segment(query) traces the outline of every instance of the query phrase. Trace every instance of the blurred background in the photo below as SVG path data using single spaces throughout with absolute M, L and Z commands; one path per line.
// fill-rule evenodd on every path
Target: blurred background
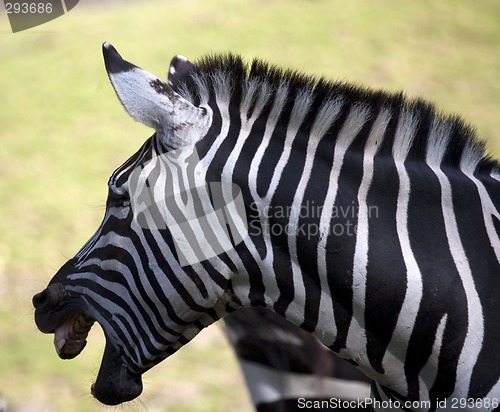
M 103 214 L 109 174 L 141 146 L 152 131 L 132 121 L 117 100 L 107 78 L 101 56 L 101 43 L 108 40 L 129 60 L 164 79 L 172 56 L 180 53 L 194 60 L 209 52 L 235 52 L 249 58 L 258 57 L 308 73 L 394 91 L 405 90 L 410 96 L 421 96 L 436 103 L 441 110 L 460 114 L 475 126 L 493 154 L 500 154 L 500 2 L 489 0 L 352 1 L 321 0 L 228 0 L 112 1 L 83 0 L 66 15 L 43 25 L 13 35 L 3 8 L 0 15 L 0 394 L 12 412 L 106 411 L 88 393 L 98 370 L 104 342 L 101 330 L 93 328 L 86 350 L 73 361 L 59 361 L 50 336 L 40 334 L 33 324 L 32 295 L 44 288 L 57 269 L 83 245 L 96 229 Z M 236 363 L 219 325 L 213 325 L 180 351 L 144 376 L 145 390 L 140 399 L 118 410 L 145 411 L 251 411 L 250 403 Z

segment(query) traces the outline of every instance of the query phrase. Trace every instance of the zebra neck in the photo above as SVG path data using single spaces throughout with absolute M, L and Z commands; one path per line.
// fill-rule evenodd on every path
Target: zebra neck
M 260 88 L 248 87 L 237 109 L 219 103 L 220 124 L 210 145 L 200 156 L 206 163 L 210 180 L 240 186 L 246 208 L 249 234 L 228 256 L 236 273 L 231 280 L 232 291 L 242 306 L 265 306 L 307 331 L 314 333 L 326 346 L 355 363 L 368 375 L 403 398 L 416 399 L 445 398 L 453 394 L 459 397 L 485 396 L 488 390 L 472 382 L 487 374 L 487 382 L 497 382 L 498 372 L 486 366 L 500 337 L 492 316 L 499 311 L 497 300 L 490 298 L 491 288 L 496 289 L 500 259 L 498 165 L 488 160 L 471 130 L 458 120 L 437 115 L 428 105 L 391 96 L 381 103 L 348 100 L 348 95 L 318 101 L 311 89 L 300 89 L 291 100 L 286 86 L 277 87 L 270 102 L 269 88 L 265 85 Z M 438 367 L 445 356 L 447 364 L 456 365 L 456 369 Z
M 434 119 L 425 126 L 427 135 L 423 149 L 413 142 L 423 131 L 423 121 L 412 111 L 400 111 L 396 123 L 389 108 L 372 113 L 365 107 L 352 105 L 346 113 L 340 110 L 335 139 L 307 139 L 306 150 L 297 142 L 302 131 L 298 125 L 285 127 L 284 140 L 273 139 L 267 130 L 259 137 L 250 135 L 256 123 L 242 126 L 240 135 L 230 149 L 224 163 L 218 165 L 222 182 L 231 182 L 241 187 L 248 213 L 249 235 L 235 251 L 237 272 L 231 283 L 235 295 L 243 306 L 265 306 L 306 331 L 314 333 L 323 343 L 345 358 L 355 362 L 364 373 L 403 398 L 416 399 L 445 398 L 451 395 L 466 397 L 479 374 L 489 373 L 492 383 L 498 380 L 495 371 L 473 372 L 477 362 L 487 362 L 481 352 L 482 344 L 494 354 L 495 341 L 500 337 L 494 329 L 484 331 L 489 322 L 483 319 L 498 311 L 497 303 L 481 297 L 488 289 L 477 285 L 495 284 L 500 255 L 498 197 L 498 177 L 493 170 L 477 172 L 477 157 L 461 153 L 460 167 L 444 166 L 453 129 L 441 119 Z M 448 363 L 457 365 L 457 371 L 437 368 L 445 353 Z M 319 120 L 306 130 L 316 130 L 336 124 L 334 117 L 327 126 Z M 300 126 L 306 115 L 298 109 L 290 118 Z M 252 138 L 258 141 L 253 145 L 245 145 Z M 482 301 L 491 307 L 484 311 Z M 417 359 L 408 366 L 406 359 Z

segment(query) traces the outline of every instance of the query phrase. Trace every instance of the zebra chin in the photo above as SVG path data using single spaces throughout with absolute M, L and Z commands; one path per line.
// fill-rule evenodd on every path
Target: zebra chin
M 122 359 L 120 353 L 115 346 L 111 344 L 106 335 L 106 344 L 101 365 L 96 381 L 91 388 L 92 395 L 100 402 L 107 405 L 117 405 L 137 398 L 142 392 L 143 388 L 141 375 L 131 373 Z

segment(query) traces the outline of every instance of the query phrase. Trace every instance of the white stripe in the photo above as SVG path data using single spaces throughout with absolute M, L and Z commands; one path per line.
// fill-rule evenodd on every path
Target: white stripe
M 484 333 L 484 323 L 482 306 L 476 289 L 467 257 L 461 241 L 454 210 L 451 185 L 447 177 L 439 166 L 446 152 L 443 148 L 439 154 L 435 153 L 433 142 L 440 140 L 445 141 L 449 139 L 449 129 L 434 123 L 429 139 L 426 158 L 427 162 L 438 178 L 441 188 L 441 205 L 443 213 L 446 234 L 451 254 L 463 285 L 468 313 L 467 333 L 457 367 L 457 378 L 453 397 L 461 398 L 467 398 L 473 367 L 477 360 L 482 344 Z
M 479 297 L 474 282 L 470 266 L 464 249 L 461 240 L 455 215 L 452 194 L 452 189 L 449 180 L 442 170 L 435 166 L 430 167 L 436 175 L 441 186 L 441 202 L 444 219 L 446 233 L 452 257 L 462 282 L 466 299 L 468 318 L 467 332 L 461 354 L 458 361 L 455 390 L 452 396 L 459 398 L 467 398 L 472 372 L 482 346 L 484 334 L 484 326 L 483 311 Z
M 404 162 L 406 159 L 414 139 L 419 120 L 414 112 L 407 109 L 402 111 L 399 117 L 392 150 L 393 157 L 396 162 Z
M 489 176 L 495 180 L 500 182 L 500 169 L 497 167 L 495 167 L 491 172 Z
M 480 161 L 483 157 L 484 153 L 484 147 L 475 140 L 468 140 L 463 150 L 460 162 L 460 169 L 466 174 L 470 175 L 474 174 Z
M 353 312 L 346 342 L 346 354 L 360 365 L 368 366 L 366 334 L 364 321 L 365 317 L 365 307 L 367 272 L 369 241 L 369 213 L 367 197 L 372 182 L 374 170 L 374 158 L 382 142 L 387 125 L 391 117 L 390 111 L 384 108 L 380 113 L 375 122 L 365 145 L 363 161 L 363 174 L 358 193 L 358 216 L 356 241 L 353 264 L 353 282 L 352 287 L 353 295 L 352 299 L 353 305 Z
M 397 128 L 395 144 L 393 148 L 393 155 L 399 179 L 399 185 L 396 214 L 396 228 L 401 249 L 407 272 L 401 275 L 406 277 L 406 293 L 398 317 L 394 332 L 388 345 L 382 361 L 382 365 L 385 371 L 386 379 L 392 382 L 391 388 L 403 396 L 407 396 L 407 380 L 402 378 L 405 374 L 405 363 L 408 346 L 420 305 L 423 292 L 422 276 L 413 252 L 408 231 L 408 205 L 411 191 L 410 180 L 404 164 L 416 132 L 418 120 L 411 113 L 405 112 L 400 117 Z
M 447 313 L 442 318 L 437 328 L 431 353 L 426 363 L 419 373 L 419 399 L 423 401 L 429 400 L 429 392 L 434 384 L 437 376 L 438 370 L 439 357 L 441 353 L 442 339 L 447 321 Z
M 368 109 L 361 105 L 356 105 L 351 107 L 349 114 L 342 127 L 337 137 L 334 152 L 334 156 L 328 180 L 328 189 L 321 213 L 320 222 L 320 239 L 318 243 L 318 271 L 320 279 L 327 279 L 328 274 L 327 271 L 326 258 L 327 252 L 326 248 L 329 232 L 332 222 L 332 213 L 337 195 L 340 174 L 343 164 L 345 155 L 347 150 L 369 117 L 369 113 Z M 326 319 L 326 323 L 318 323 L 317 331 L 315 333 L 322 343 L 328 346 L 333 344 L 337 334 L 337 330 L 335 320 L 335 315 L 332 311 L 330 318 Z M 322 287 L 322 293 L 321 300 L 332 299 L 329 289 Z M 323 322 L 325 318 L 323 316 L 322 321 Z
M 439 167 L 446 153 L 449 143 L 450 136 L 453 128 L 451 122 L 443 122 L 442 119 L 434 118 L 429 132 L 426 155 L 426 163 L 431 166 L 435 166 Z

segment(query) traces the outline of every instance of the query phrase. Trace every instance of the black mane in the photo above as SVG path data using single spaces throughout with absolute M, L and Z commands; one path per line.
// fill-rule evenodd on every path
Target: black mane
M 470 156 L 476 173 L 500 173 L 500 167 L 497 161 L 487 154 L 484 141 L 478 138 L 476 131 L 459 116 L 445 114 L 438 111 L 432 103 L 419 98 L 410 98 L 401 93 L 390 93 L 383 90 L 374 90 L 345 82 L 332 81 L 307 75 L 295 70 L 285 69 L 256 58 L 248 63 L 240 56 L 234 54 L 207 55 L 196 62 L 193 71 L 181 81 L 179 91 L 196 104 L 203 100 L 212 100 L 217 93 L 221 93 L 221 88 L 231 88 L 223 91 L 231 97 L 231 103 L 238 103 L 241 99 L 244 88 L 250 81 L 258 80 L 276 89 L 286 83 L 290 92 L 290 103 L 299 91 L 308 90 L 314 97 L 314 102 L 311 108 L 312 113 L 326 100 L 341 98 L 349 105 L 362 104 L 367 107 L 375 114 L 383 107 L 390 109 L 393 114 L 392 126 L 393 130 L 399 114 L 402 110 L 413 112 L 419 118 L 419 126 L 408 156 L 408 160 L 424 160 L 428 144 L 428 132 L 432 121 L 436 119 L 441 123 L 451 127 L 452 131 L 441 166 L 459 168 L 463 156 Z M 378 153 L 391 155 L 393 138 L 385 138 Z M 205 91 L 199 91 L 200 80 L 207 86 Z M 200 95 L 209 92 L 209 97 Z M 221 82 L 222 77 L 225 81 Z

